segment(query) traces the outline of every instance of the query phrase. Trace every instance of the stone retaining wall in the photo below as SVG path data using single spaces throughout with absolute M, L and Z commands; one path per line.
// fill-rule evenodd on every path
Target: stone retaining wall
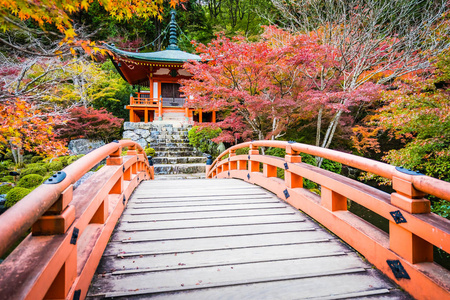
M 129 139 L 135 141 L 145 148 L 150 144 L 150 146 L 155 146 L 158 142 L 158 137 L 162 134 L 175 134 L 180 131 L 184 131 L 193 126 L 189 125 L 184 125 L 180 127 L 175 127 L 171 124 L 140 123 L 125 122 L 124 125 L 123 139 Z

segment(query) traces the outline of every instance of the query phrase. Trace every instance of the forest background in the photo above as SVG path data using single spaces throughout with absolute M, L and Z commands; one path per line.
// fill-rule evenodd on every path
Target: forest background
M 71 1 L 19 1 L 3 1 L 0 10 L 0 148 L 4 169 L 11 158 L 17 166 L 21 164 L 19 153 L 52 157 L 65 154 L 68 140 L 82 137 L 102 139 L 107 142 L 120 137 L 121 123 L 129 117 L 124 107 L 137 87 L 129 86 L 115 70 L 108 58 L 102 43 L 114 43 L 118 48 L 130 51 L 156 51 L 164 49 L 168 43 L 167 29 L 170 9 L 176 5 L 180 49 L 197 53 L 214 63 L 187 64 L 186 68 L 194 75 L 193 80 L 184 82 L 183 93 L 195 96 L 189 105 L 222 111 L 215 141 L 229 145 L 251 139 L 274 139 L 293 140 L 361 155 L 418 171 L 450 182 L 450 69 L 448 5 L 446 1 L 401 1 L 349 0 L 345 1 L 219 0 L 131 2 L 131 7 L 121 0 Z M 448 205 L 441 203 L 438 209 L 449 210 Z

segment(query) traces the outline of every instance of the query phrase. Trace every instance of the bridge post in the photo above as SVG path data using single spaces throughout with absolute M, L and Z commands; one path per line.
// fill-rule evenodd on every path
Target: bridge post
M 259 172 L 259 162 L 255 161 L 253 161 L 249 160 L 248 165 L 248 171 L 251 172 Z M 249 148 L 250 148 L 249 152 L 249 156 L 254 155 L 259 155 L 259 152 L 258 147 L 251 144 Z
M 71 185 L 62 192 L 58 199 L 50 208 L 46 213 L 33 224 L 32 229 L 32 233 L 34 236 L 47 235 L 64 234 L 72 224 L 75 219 L 75 207 L 67 205 L 72 201 L 73 189 L 73 185 Z
M 237 161 L 229 161 L 229 167 L 228 165 L 229 170 L 236 170 L 237 168 Z M 230 158 L 236 156 L 236 154 L 235 150 L 230 150 L 229 152 L 229 156 Z
M 136 146 L 134 145 L 130 146 L 129 146 L 127 151 L 127 155 L 137 155 L 137 153 Z
M 263 164 L 263 175 L 268 178 L 271 177 L 277 177 L 277 167 L 275 166 L 270 165 L 266 164 Z
M 411 232 L 414 231 L 419 231 L 419 228 L 411 229 L 407 229 L 400 225 L 403 223 L 397 224 L 390 219 L 389 226 L 390 249 L 403 257 L 408 261 L 412 263 L 427 262 L 433 262 L 433 245 Z M 391 194 L 391 204 L 396 206 L 410 213 L 430 213 L 430 201 L 423 198 L 425 195 L 424 193 L 415 189 L 412 183 L 411 175 L 407 175 L 399 172 L 398 176 L 394 175 L 392 181 L 393 187 L 396 192 Z
M 299 154 L 299 152 L 292 149 L 291 145 L 287 145 L 286 148 L 286 153 L 285 157 L 286 165 L 284 175 L 285 173 L 285 183 L 287 187 L 292 188 L 302 188 L 303 186 L 303 177 L 291 172 L 287 167 L 287 163 L 297 163 L 301 162 L 301 157 Z
M 122 148 L 120 145 L 119 148 L 114 152 L 110 154 L 106 161 L 106 165 L 119 165 L 123 164 L 123 157 L 121 156 Z
M 346 210 L 347 210 L 347 198 L 344 196 L 322 185 L 321 188 L 321 205 L 331 211 Z
M 238 163 L 238 170 L 246 170 L 248 169 L 247 165 L 247 161 L 245 160 L 239 160 Z
M 56 277 L 52 283 L 45 296 L 44 299 L 64 299 L 67 297 L 70 290 L 77 277 L 77 248 L 78 247 L 74 246 L 70 253 L 68 257 L 59 271 Z

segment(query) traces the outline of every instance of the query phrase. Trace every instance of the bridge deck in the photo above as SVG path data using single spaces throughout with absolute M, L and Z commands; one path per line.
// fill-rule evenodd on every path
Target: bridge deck
M 322 228 L 316 223 L 272 194 L 259 187 L 237 180 L 226 179 L 222 180 L 188 180 L 148 181 L 141 184 L 132 196 L 124 213 L 112 236 L 95 275 L 88 294 L 88 299 L 111 298 L 202 299 L 343 299 L 349 298 L 406 299 L 409 298 L 338 239 Z

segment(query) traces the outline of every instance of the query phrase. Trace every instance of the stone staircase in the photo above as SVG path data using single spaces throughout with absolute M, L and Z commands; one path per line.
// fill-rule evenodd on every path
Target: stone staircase
M 150 146 L 155 149 L 155 156 L 153 160 L 156 180 L 171 179 L 192 179 L 205 178 L 206 157 L 200 152 L 194 149 L 188 142 L 188 133 L 189 127 L 175 127 L 171 124 L 161 124 L 157 126 L 153 126 L 150 130 L 150 138 L 149 142 Z

